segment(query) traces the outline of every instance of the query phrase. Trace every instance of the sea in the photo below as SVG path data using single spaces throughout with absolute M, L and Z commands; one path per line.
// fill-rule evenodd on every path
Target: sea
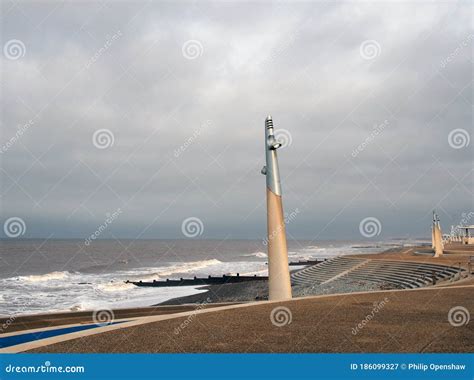
M 82 240 L 24 240 L 9 239 L 0 241 L 0 315 L 4 316 L 72 311 L 93 310 L 108 308 L 123 308 L 155 305 L 169 299 L 206 291 L 199 287 L 172 287 L 156 288 L 138 287 L 125 281 L 147 281 L 198 277 L 211 275 L 220 276 L 224 274 L 257 275 L 267 275 L 267 256 L 265 242 L 254 240 L 97 240 L 87 244 Z M 367 244 L 355 241 L 317 241 L 292 240 L 288 242 L 289 261 L 327 259 L 338 256 L 365 253 L 376 253 L 393 247 L 415 245 L 416 241 L 394 240 Z

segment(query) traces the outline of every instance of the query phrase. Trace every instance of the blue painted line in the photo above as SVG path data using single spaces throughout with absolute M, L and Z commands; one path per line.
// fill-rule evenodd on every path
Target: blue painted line
M 2 338 L 0 336 L 0 348 L 4 348 L 20 344 L 56 336 L 90 329 L 105 326 L 100 324 L 92 324 L 88 325 L 82 325 L 64 328 L 55 329 L 53 330 L 39 331 L 31 333 L 27 333 L 10 336 Z M 122 323 L 128 321 L 120 321 L 107 324 L 108 325 L 112 325 Z

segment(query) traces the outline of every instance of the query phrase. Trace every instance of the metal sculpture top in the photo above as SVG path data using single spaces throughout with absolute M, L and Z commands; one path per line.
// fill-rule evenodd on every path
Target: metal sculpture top
M 262 174 L 266 175 L 266 182 L 268 189 L 278 196 L 282 196 L 277 154 L 276 150 L 281 147 L 282 144 L 275 139 L 273 127 L 273 121 L 271 116 L 268 116 L 265 121 L 265 141 L 266 163 L 262 170 Z

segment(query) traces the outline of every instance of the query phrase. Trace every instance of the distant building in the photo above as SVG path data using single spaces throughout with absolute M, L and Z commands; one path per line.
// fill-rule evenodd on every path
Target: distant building
M 474 225 L 468 225 L 466 226 L 461 226 L 459 227 L 462 232 L 462 244 L 474 245 Z

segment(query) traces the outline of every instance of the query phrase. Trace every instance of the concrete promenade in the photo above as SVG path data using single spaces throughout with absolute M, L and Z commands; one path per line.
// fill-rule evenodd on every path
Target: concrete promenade
M 461 307 L 468 311 L 468 318 L 474 314 L 474 287 L 469 280 L 466 285 L 408 290 L 308 297 L 280 303 L 268 302 L 228 306 L 220 310 L 212 309 L 178 315 L 162 316 L 163 320 L 156 321 L 146 320 L 133 326 L 110 327 L 114 330 L 35 348 L 31 352 L 227 352 L 474 352 L 474 325 L 471 321 L 456 327 L 449 321 L 451 312 Z M 280 307 L 280 318 L 276 313 L 272 323 L 272 312 Z

